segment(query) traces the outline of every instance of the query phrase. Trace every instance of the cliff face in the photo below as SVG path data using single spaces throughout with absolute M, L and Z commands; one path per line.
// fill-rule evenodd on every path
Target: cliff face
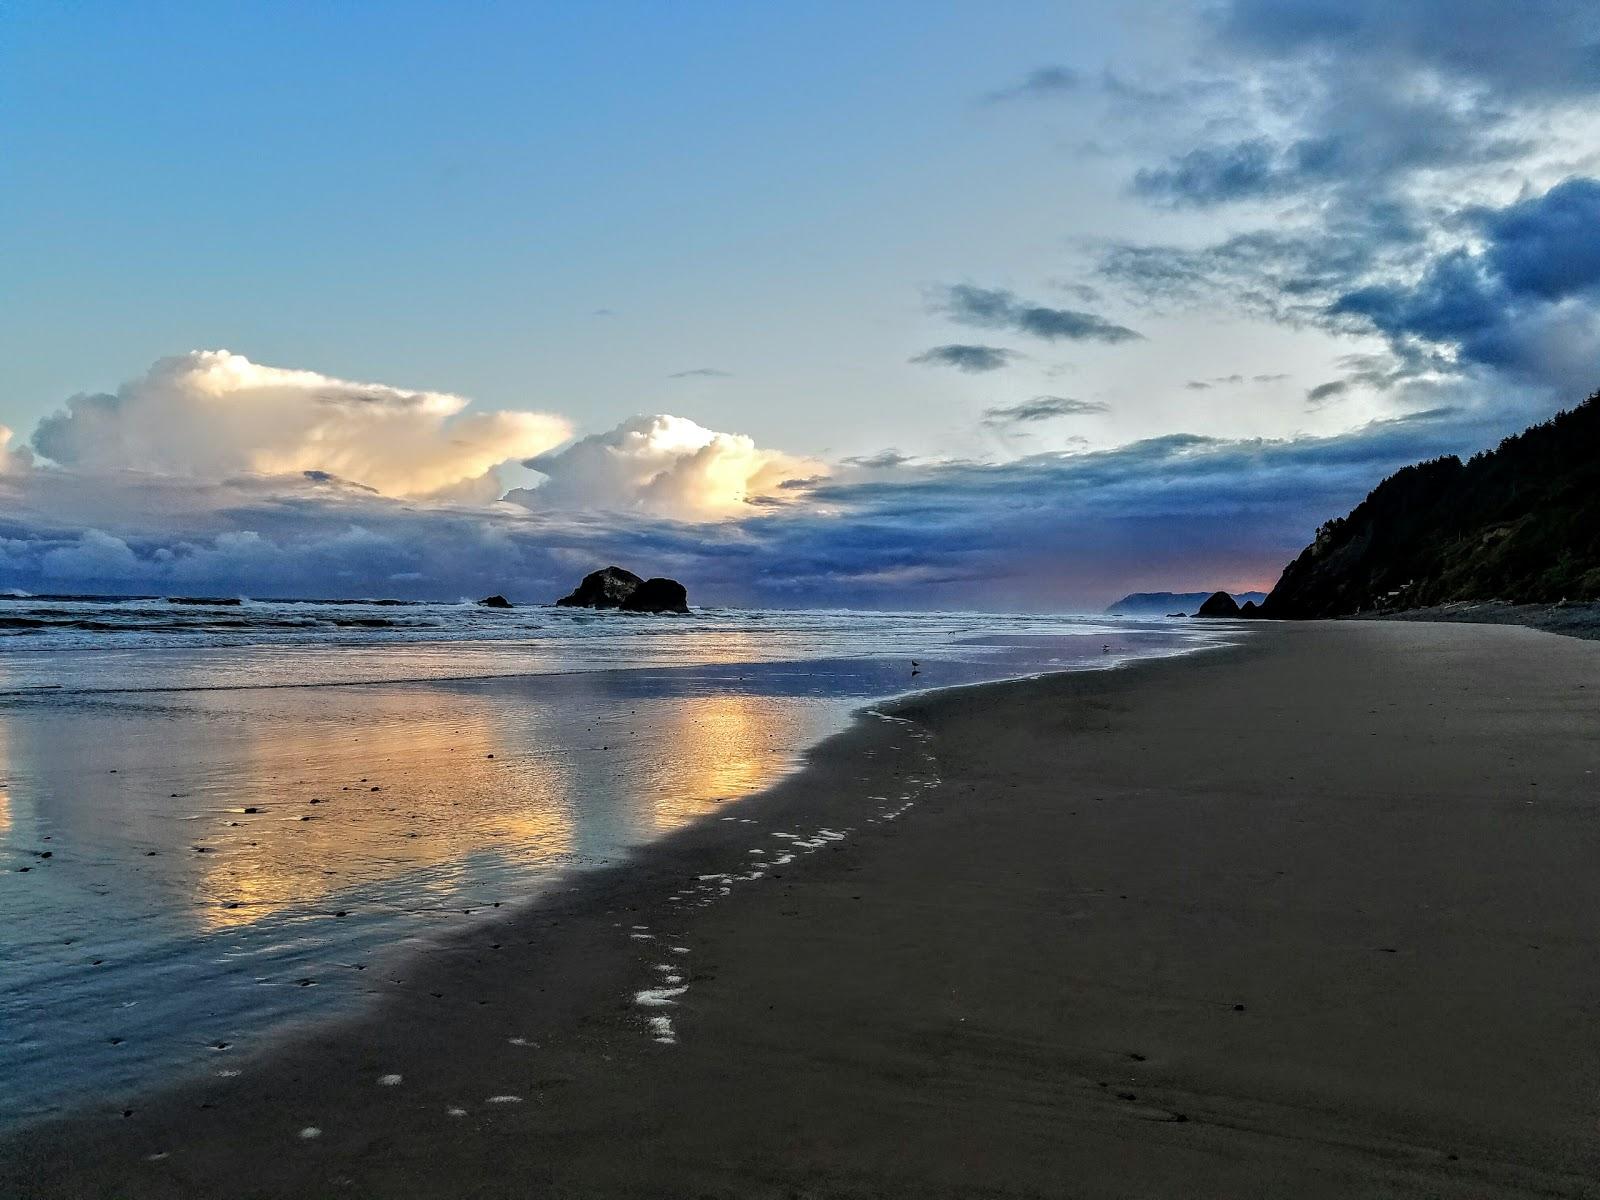
M 1332 520 L 1285 570 L 1262 607 L 1264 616 L 1305 618 L 1413 608 L 1456 601 L 1497 599 L 1519 603 L 1600 598 L 1600 396 L 1599 392 L 1576 408 L 1511 438 L 1464 463 L 1452 456 L 1404 468 L 1378 485 L 1347 517 Z

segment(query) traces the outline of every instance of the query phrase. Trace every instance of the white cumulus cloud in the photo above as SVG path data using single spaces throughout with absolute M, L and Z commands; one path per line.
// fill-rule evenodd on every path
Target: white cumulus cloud
M 12 429 L 0 423 L 0 474 L 13 473 L 26 469 L 32 464 L 31 452 L 25 447 L 12 448 L 11 443 L 15 433 Z
M 827 474 L 823 463 L 758 447 L 749 436 L 713 431 L 683 417 L 660 414 L 634 417 L 607 432 L 583 438 L 567 448 L 528 459 L 524 464 L 547 477 L 542 486 L 514 491 L 506 498 L 534 509 L 548 508 L 635 511 L 681 520 L 714 520 L 750 514 L 758 507 L 794 497 L 796 489 L 783 487 L 787 482 Z
M 61 464 L 89 471 L 134 470 L 214 479 L 238 473 L 273 475 L 321 471 L 395 496 L 491 501 L 500 490 L 491 472 L 498 464 L 546 452 L 570 437 L 570 423 L 554 414 L 520 411 L 465 413 L 469 401 L 458 395 L 342 380 L 316 372 L 265 366 L 224 350 L 195 351 L 157 361 L 143 377 L 124 384 L 114 393 L 80 394 L 38 425 L 32 443 L 43 454 Z

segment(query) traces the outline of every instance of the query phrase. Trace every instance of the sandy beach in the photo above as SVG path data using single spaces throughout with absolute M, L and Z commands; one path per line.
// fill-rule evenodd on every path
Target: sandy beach
M 0 1148 L 0 1194 L 19 1197 L 1034 1196 L 1582 1196 L 1600 1194 L 1600 993 L 1593 914 L 1600 909 L 1600 645 L 1515 627 L 1342 622 L 1254 626 L 1244 645 L 1125 668 L 954 690 L 906 701 L 818 747 L 803 773 L 522 910 L 395 965 L 374 1008 L 152 1096 L 114 1096 L 71 1119 L 29 1129 Z

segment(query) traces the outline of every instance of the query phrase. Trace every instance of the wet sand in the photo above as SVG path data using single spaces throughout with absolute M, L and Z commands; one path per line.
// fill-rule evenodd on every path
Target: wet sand
M 1519 628 L 1346 622 L 1256 627 L 1244 647 L 1128 668 L 947 692 L 902 703 L 898 721 L 868 719 L 819 748 L 805 773 L 645 850 L 634 864 L 573 879 L 568 890 L 395 968 L 375 1009 L 156 1096 L 114 1098 L 71 1120 L 34 1128 L 0 1148 L 0 1195 L 109 1197 L 942 1196 L 1582 1196 L 1600 1194 L 1600 933 L 1600 646 Z

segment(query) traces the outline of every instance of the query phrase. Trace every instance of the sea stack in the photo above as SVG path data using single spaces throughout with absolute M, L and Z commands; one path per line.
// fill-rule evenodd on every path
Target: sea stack
M 1195 615 L 1199 617 L 1207 617 L 1224 618 L 1240 616 L 1240 609 L 1231 595 L 1223 591 L 1217 591 L 1202 603 Z
M 514 606 L 502 595 L 498 594 L 494 594 L 483 599 L 477 602 L 479 606 L 484 607 L 502 609 L 509 609 Z
M 623 568 L 613 565 L 588 574 L 572 593 L 556 601 L 557 606 L 608 609 L 637 613 L 689 613 L 686 588 L 676 580 L 659 577 L 646 580 Z

